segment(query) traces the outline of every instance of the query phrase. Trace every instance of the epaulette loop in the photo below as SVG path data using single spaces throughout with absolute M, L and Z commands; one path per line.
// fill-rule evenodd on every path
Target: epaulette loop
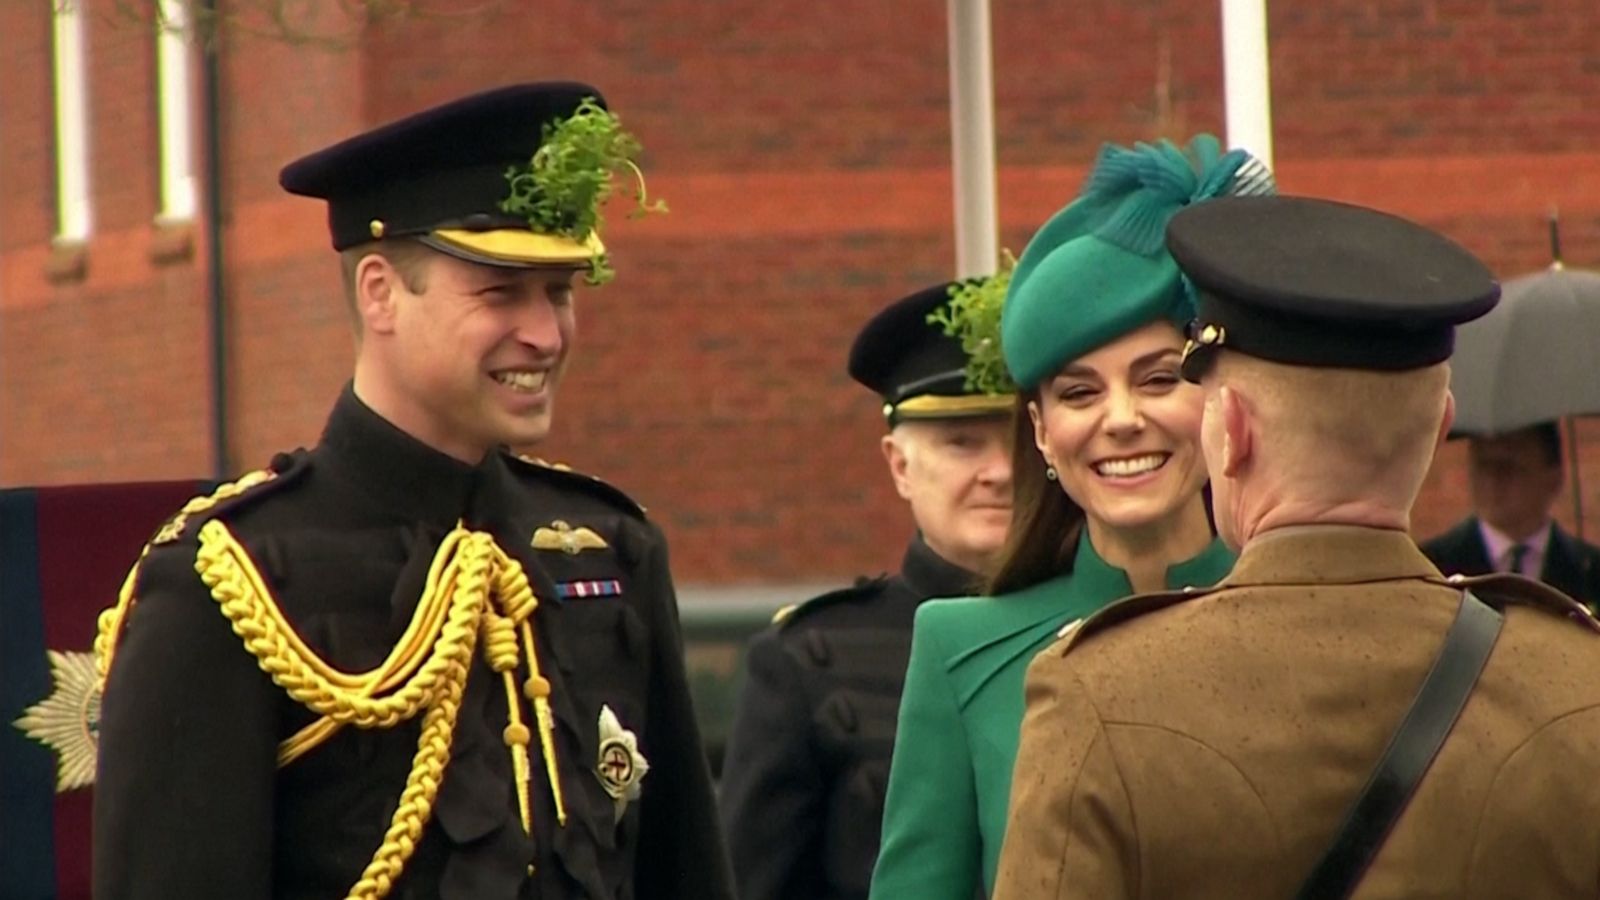
M 1199 588 L 1191 586 L 1178 590 L 1138 594 L 1116 601 L 1085 617 L 1065 623 L 1057 633 L 1058 640 L 1050 649 L 1058 655 L 1064 655 L 1088 636 L 1120 623 L 1156 610 L 1205 596 L 1220 588 L 1215 587 Z
M 785 605 L 773 615 L 772 624 L 781 628 L 791 624 L 812 612 L 838 603 L 873 593 L 882 588 L 888 581 L 889 575 L 880 575 L 876 577 L 861 576 L 855 579 L 851 586 L 827 592 L 798 603 Z
M 233 481 L 220 484 L 212 493 L 191 498 L 175 515 L 162 525 L 150 542 L 150 546 L 158 546 L 178 540 L 197 518 L 208 518 L 248 500 L 263 496 L 269 484 L 273 490 L 280 489 L 308 468 L 309 453 L 302 448 L 290 453 L 276 453 L 266 468 L 248 472 Z
M 524 472 L 535 472 L 551 476 L 565 483 L 583 488 L 607 499 L 642 518 L 646 515 L 647 509 L 622 490 L 595 476 L 581 472 L 564 463 L 548 461 L 542 458 L 507 451 L 504 456 Z

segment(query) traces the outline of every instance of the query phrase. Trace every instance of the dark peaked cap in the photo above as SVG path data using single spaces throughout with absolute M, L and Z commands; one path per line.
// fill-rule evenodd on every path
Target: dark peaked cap
M 280 173 L 280 185 L 290 193 L 327 200 L 334 249 L 341 250 L 382 237 L 414 236 L 444 252 L 478 262 L 502 265 L 583 264 L 601 249 L 597 239 L 583 244 L 566 237 L 531 232 L 526 218 L 504 213 L 499 204 L 509 196 L 508 167 L 526 164 L 542 143 L 544 126 L 572 115 L 586 96 L 605 105 L 598 89 L 574 81 L 516 84 L 467 96 L 362 133 L 289 164 Z
M 941 326 L 928 322 L 928 316 L 950 300 L 950 291 L 960 284 L 948 282 L 920 290 L 890 304 L 869 320 L 852 344 L 847 368 L 851 377 L 883 397 L 885 415 L 891 426 L 904 419 L 938 419 L 997 415 L 1010 411 L 1011 396 L 988 394 L 966 387 L 968 358 L 957 338 L 945 334 Z
M 1198 381 L 1219 347 L 1290 365 L 1381 370 L 1417 369 L 1447 360 L 1452 352 L 1455 326 L 1487 313 L 1499 299 L 1499 286 L 1488 269 L 1468 251 L 1441 234 L 1391 214 L 1327 200 L 1280 196 L 1225 198 L 1187 208 L 1176 215 L 1167 228 L 1167 248 L 1197 291 L 1197 313 L 1183 363 L 1185 378 Z

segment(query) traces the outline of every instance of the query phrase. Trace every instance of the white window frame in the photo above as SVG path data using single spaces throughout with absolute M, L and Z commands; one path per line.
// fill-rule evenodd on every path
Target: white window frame
M 86 243 L 92 232 L 89 156 L 89 122 L 84 3 L 54 3 L 52 46 L 56 142 L 57 244 L 72 245 Z
M 160 208 L 155 220 L 158 226 L 191 222 L 196 218 L 197 194 L 193 147 L 192 58 L 185 0 L 159 0 L 156 58 L 159 136 Z

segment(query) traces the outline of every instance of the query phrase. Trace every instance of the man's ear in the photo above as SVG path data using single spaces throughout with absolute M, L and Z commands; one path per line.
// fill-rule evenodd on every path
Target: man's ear
M 1223 459 L 1223 475 L 1230 478 L 1237 477 L 1253 459 L 1253 416 L 1247 399 L 1231 387 L 1224 385 L 1219 390 L 1218 400 L 1223 418 L 1224 434 Z
M 361 258 L 355 267 L 354 280 L 356 312 L 362 323 L 364 333 L 388 334 L 393 332 L 400 294 L 404 287 L 399 274 L 390 261 L 382 255 L 374 253 Z
M 909 500 L 911 496 L 910 481 L 908 477 L 909 455 L 906 447 L 902 446 L 904 435 L 892 432 L 883 436 L 879 443 L 897 492 L 901 498 Z

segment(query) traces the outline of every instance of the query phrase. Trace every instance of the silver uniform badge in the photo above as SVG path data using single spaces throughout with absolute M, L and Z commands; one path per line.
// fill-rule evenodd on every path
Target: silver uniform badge
M 596 773 L 605 791 L 614 800 L 615 820 L 620 823 L 629 802 L 639 798 L 641 791 L 641 782 L 649 770 L 648 762 L 638 749 L 637 736 L 631 731 L 623 728 L 614 711 L 607 705 L 602 705 L 599 718 L 599 747 Z

